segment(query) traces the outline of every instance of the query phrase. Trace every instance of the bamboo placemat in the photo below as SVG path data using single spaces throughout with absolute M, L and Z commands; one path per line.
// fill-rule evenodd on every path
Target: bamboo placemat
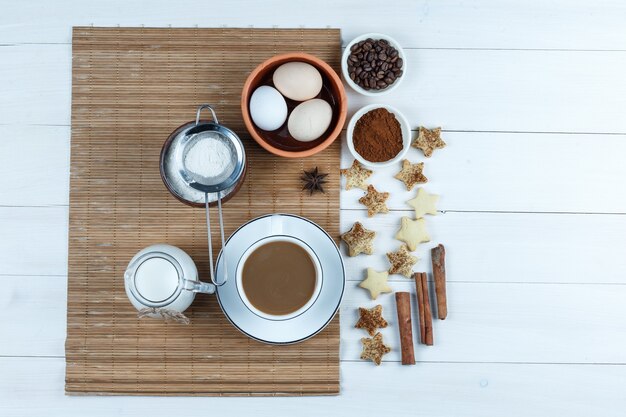
M 339 69 L 340 31 L 335 29 L 252 29 L 96 28 L 80 27 L 73 30 L 71 180 L 69 238 L 69 269 L 66 356 L 66 393 L 74 394 L 175 395 L 320 395 L 339 393 L 339 322 L 337 316 L 323 332 L 310 340 L 293 346 L 268 346 L 244 337 L 225 319 L 214 296 L 199 294 L 187 314 L 192 322 L 187 326 L 146 319 L 139 320 L 124 291 L 123 274 L 130 258 L 141 248 L 162 241 L 182 248 L 192 256 L 204 281 L 209 277 L 204 210 L 183 205 L 166 191 L 159 174 L 159 154 L 164 141 L 175 127 L 194 119 L 198 103 L 214 104 L 221 123 L 236 131 L 244 142 L 249 160 L 247 179 L 238 194 L 224 205 L 226 234 L 250 219 L 267 213 L 286 212 L 302 215 L 322 225 L 336 240 L 339 233 L 339 177 L 340 140 L 313 158 L 294 160 L 275 157 L 255 144 L 244 128 L 239 106 L 241 88 L 248 73 L 260 62 L 277 53 L 302 50 L 324 59 L 335 69 Z M 326 195 L 307 196 L 301 191 L 300 172 L 315 166 L 330 174 Z

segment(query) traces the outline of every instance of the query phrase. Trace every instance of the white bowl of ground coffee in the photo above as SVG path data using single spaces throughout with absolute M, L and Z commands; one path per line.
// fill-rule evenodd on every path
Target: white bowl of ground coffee
M 347 145 L 350 152 L 358 162 L 372 168 L 382 168 L 393 164 L 404 158 L 411 144 L 411 131 L 409 123 L 402 113 L 394 107 L 383 104 L 370 104 L 358 110 L 349 121 L 347 128 Z

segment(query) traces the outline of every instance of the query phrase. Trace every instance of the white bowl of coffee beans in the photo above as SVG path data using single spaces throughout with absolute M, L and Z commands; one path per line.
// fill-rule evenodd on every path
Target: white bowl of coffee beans
M 342 58 L 342 72 L 345 82 L 356 92 L 369 96 L 375 96 L 387 93 L 397 88 L 406 74 L 406 61 L 404 51 L 394 39 L 386 35 L 378 33 L 368 33 L 355 38 L 346 46 Z

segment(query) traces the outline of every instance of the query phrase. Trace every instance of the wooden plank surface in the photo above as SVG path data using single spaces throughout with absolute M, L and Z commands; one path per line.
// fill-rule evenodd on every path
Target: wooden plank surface
M 342 27 L 344 44 L 356 36 L 371 31 L 390 33 L 405 46 L 416 48 L 455 48 L 614 50 L 626 50 L 626 38 L 617 35 L 623 30 L 623 18 L 626 8 L 623 2 L 612 0 L 590 2 L 582 0 L 552 0 L 527 3 L 511 0 L 460 1 L 456 0 L 398 0 L 384 8 L 379 2 L 358 0 L 302 2 L 271 0 L 260 6 L 253 6 L 246 0 L 235 0 L 205 3 L 192 0 L 182 0 L 175 3 L 143 0 L 135 1 L 113 0 L 106 3 L 64 1 L 57 4 L 57 13 L 50 13 L 46 0 L 32 0 L 27 2 L 10 2 L 4 6 L 0 22 L 0 43 L 16 44 L 31 43 L 71 43 L 71 26 L 85 25 L 108 26 L 216 27 L 220 26 L 245 27 L 252 25 L 256 27 Z
M 621 301 L 626 297 L 626 284 L 569 284 L 452 282 L 448 284 L 449 316 L 445 321 L 434 320 L 434 346 L 415 345 L 416 360 L 423 362 L 487 362 L 565 364 L 626 364 L 626 351 L 614 347 L 626 345 L 626 318 L 622 313 Z M 64 277 L 20 276 L 6 276 L 6 290 L 0 296 L 0 307 L 7 311 L 5 318 L 0 324 L 0 333 L 13 336 L 0 345 L 0 357 L 13 356 L 49 356 L 62 357 L 64 353 L 65 327 L 66 281 Z M 384 357 L 385 362 L 398 362 L 400 358 L 394 295 L 381 295 L 377 301 L 371 301 L 366 291 L 357 287 L 360 274 L 349 281 L 341 310 L 341 361 L 357 361 L 360 353 L 360 338 L 367 335 L 364 330 L 354 328 L 357 318 L 357 308 L 381 304 L 389 327 L 381 330 L 386 341 L 392 348 L 392 352 Z M 415 288 L 410 280 L 391 282 L 392 290 L 411 292 L 412 312 L 417 311 L 414 298 Z M 587 300 L 584 308 L 580 308 L 577 304 L 582 298 Z M 209 296 L 199 295 L 198 303 L 202 304 Z M 47 319 L 40 320 L 42 313 Z
M 181 412 L 190 417 L 205 417 L 209 410 L 244 416 L 254 410 L 255 416 L 270 417 L 278 415 L 319 416 L 320 410 L 328 410 L 339 415 L 379 416 L 383 413 L 396 416 L 466 416 L 470 417 L 501 416 L 519 417 L 553 415 L 622 417 L 626 399 L 623 394 L 623 387 L 626 382 L 626 372 L 623 366 L 587 365 L 480 363 L 419 363 L 415 366 L 402 366 L 398 363 L 386 363 L 374 371 L 369 364 L 361 362 L 344 362 L 342 368 L 344 390 L 341 396 L 330 397 L 276 398 L 210 398 L 152 397 L 148 399 L 139 397 L 63 397 L 63 358 L 0 358 L 0 406 L 6 415 L 15 416 L 50 414 L 66 417 L 81 417 L 88 411 L 90 416 L 135 415 L 146 413 L 156 417 L 167 417 Z M 37 398 L 26 406 L 15 398 Z
M 0 295 L 0 307 L 11 312 L 0 324 L 4 336 L 0 354 L 0 415 L 8 415 L 132 415 L 147 411 L 154 415 L 222 413 L 245 414 L 252 408 L 258 415 L 316 415 L 325 412 L 408 415 L 551 416 L 555 414 L 622 416 L 626 407 L 626 368 L 621 355 L 624 307 L 619 299 L 626 274 L 623 252 L 625 194 L 619 188 L 623 170 L 623 108 L 626 35 L 623 23 L 626 4 L 616 1 L 555 0 L 527 3 L 516 1 L 399 1 L 389 8 L 359 1 L 304 3 L 276 1 L 263 8 L 243 1 L 201 3 L 193 0 L 172 3 L 115 1 L 102 4 L 61 0 L 52 8 L 40 1 L 4 3 L 0 17 L 0 110 L 3 139 L 0 145 L 0 282 L 11 282 Z M 415 77 L 402 91 L 383 99 L 411 115 L 411 126 L 442 124 L 450 147 L 427 162 L 431 191 L 441 194 L 445 214 L 427 221 L 433 234 L 450 246 L 449 269 L 451 289 L 465 310 L 450 308 L 451 315 L 480 309 L 467 303 L 509 300 L 508 313 L 501 318 L 480 316 L 485 323 L 463 317 L 467 330 L 454 321 L 435 323 L 445 345 L 418 352 L 418 364 L 409 370 L 390 359 L 377 369 L 354 358 L 356 339 L 347 317 L 354 304 L 345 304 L 341 342 L 352 347 L 342 352 L 342 396 L 334 398 L 289 399 L 73 398 L 63 397 L 64 358 L 46 358 L 61 353 L 67 245 L 67 194 L 70 105 L 71 25 L 214 26 L 341 26 L 344 44 L 356 35 L 373 30 L 391 34 L 407 48 Z M 386 267 L 383 252 L 397 243 L 386 233 L 376 243 L 377 256 L 346 260 L 353 285 L 364 266 Z M 464 355 L 465 335 L 474 328 L 515 363 L 494 363 L 499 356 L 487 357 L 474 339 L 469 342 L 473 355 Z M 342 229 L 364 216 L 355 202 L 360 192 L 342 193 Z M 403 197 L 386 171 L 375 174 L 374 181 L 392 192 L 392 208 L 403 209 Z M 35 180 L 39 174 L 28 166 L 47 167 L 41 198 L 21 179 Z M 368 224 L 382 232 L 396 223 L 401 211 Z M 509 298 L 518 293 L 532 298 L 541 315 L 523 309 L 523 301 Z M 362 288 L 347 288 L 351 303 L 366 303 Z M 497 337 L 502 333 L 520 344 L 518 353 Z M 349 93 L 351 112 L 366 101 Z M 467 362 L 440 362 L 438 356 L 465 358 Z M 578 338 L 587 333 L 593 334 L 598 347 Z M 562 362 L 579 357 L 585 351 L 584 365 Z M 525 328 L 524 317 L 538 324 L 537 331 Z M 550 329 L 559 337 L 572 337 L 577 343 L 551 338 Z M 560 363 L 528 363 L 535 357 Z M 529 337 L 532 346 L 526 350 L 522 332 Z M 392 286 L 403 285 L 401 277 L 393 277 Z M 581 323 L 565 321 L 569 314 Z M 496 132 L 522 130 L 514 134 Z
M 554 134 L 462 132 L 444 132 L 443 136 L 449 145 L 445 151 L 436 152 L 432 158 L 424 158 L 420 151 L 412 148 L 407 156 L 411 161 L 425 161 L 425 172 L 429 180 L 426 188 L 441 195 L 439 210 L 601 213 L 626 213 L 626 193 L 621 192 L 626 171 L 622 158 L 626 151 L 626 140 L 620 135 L 580 134 L 576 135 Z M 32 140 L 0 141 L 0 186 L 4 192 L 0 194 L 0 205 L 26 205 L 30 206 L 67 205 L 69 184 L 69 128 L 61 126 L 28 126 L 21 128 L 19 133 Z M 391 193 L 388 204 L 391 209 L 411 209 L 406 203 L 416 192 L 407 192 L 403 184 L 391 177 L 400 169 L 398 164 L 378 171 L 372 176 L 372 183 Z M 358 202 L 360 190 L 341 192 L 341 206 L 345 209 L 364 209 Z M 345 167 L 351 164 L 352 156 L 344 148 L 341 165 Z M 0 126 L 0 134 L 9 135 L 15 130 L 14 126 Z M 29 163 L 15 164 L 21 155 L 29 155 Z M 42 177 L 33 167 L 47 166 L 46 175 Z M 554 169 L 553 160 L 559 160 L 559 169 Z
M 518 50 L 406 49 L 408 75 L 402 87 L 386 95 L 383 101 L 391 103 L 405 114 L 413 128 L 419 124 L 442 125 L 448 130 L 477 131 L 491 131 L 615 133 L 626 134 L 626 120 L 621 116 L 626 100 L 626 84 L 613 82 L 626 71 L 626 51 L 564 51 Z M 70 45 L 52 45 L 31 44 L 27 45 L 1 47 L 6 59 L 0 62 L 0 74 L 7 73 L 6 82 L 0 85 L 0 92 L 4 98 L 0 103 L 0 124 L 32 123 L 37 124 L 69 125 L 71 79 L 68 75 L 71 59 Z M 376 101 L 359 96 L 348 89 L 349 115 L 364 104 Z M 18 71 L 28 67 L 30 71 Z
M 626 233 L 626 215 L 515 213 L 448 213 L 428 217 L 427 224 L 433 243 L 446 242 L 456 253 L 448 259 L 449 280 L 460 282 L 563 283 L 626 284 L 626 258 L 622 256 L 621 240 Z M 0 207 L 0 229 L 4 232 L 0 241 L 0 263 L 3 267 L 0 275 L 18 275 L 67 276 L 67 207 Z M 369 266 L 382 270 L 388 266 L 384 253 L 395 250 L 400 242 L 394 239 L 394 231 L 399 227 L 401 215 L 412 215 L 409 211 L 392 213 L 369 219 L 364 211 L 342 210 L 341 231 L 347 231 L 355 221 L 360 221 L 367 227 L 379 233 L 374 243 L 375 255 L 370 256 L 344 257 L 348 279 L 359 279 L 363 268 Z M 414 269 L 426 269 L 429 264 L 428 250 L 432 245 L 424 244 L 414 253 L 422 259 Z M 402 281 L 403 277 L 394 276 L 389 279 Z M 346 254 L 345 244 L 341 243 L 342 254 Z

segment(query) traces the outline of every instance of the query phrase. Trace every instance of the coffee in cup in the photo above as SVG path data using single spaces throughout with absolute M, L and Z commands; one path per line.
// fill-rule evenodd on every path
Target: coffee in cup
M 283 319 L 297 315 L 306 310 L 314 301 L 321 287 L 321 279 L 320 268 L 316 256 L 305 243 L 293 238 L 285 236 L 273 236 L 262 240 L 251 246 L 243 256 L 238 269 L 237 280 L 242 298 L 248 307 L 257 314 L 267 318 L 276 318 Z

